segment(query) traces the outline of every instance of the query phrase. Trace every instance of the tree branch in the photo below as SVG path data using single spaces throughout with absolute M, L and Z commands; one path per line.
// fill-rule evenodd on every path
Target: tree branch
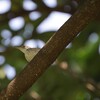
M 99 9 L 100 5 L 100 0 L 86 0 L 85 4 L 83 4 L 75 14 L 66 22 L 65 23 L 49 40 L 46 44 L 32 60 L 31 62 L 27 64 L 27 65 L 21 73 L 15 77 L 1 93 L 0 96 L 0 100 L 18 100 L 24 92 L 28 90 L 35 82 L 44 72 L 55 60 L 63 50 L 74 38 L 81 30 L 85 28 L 88 23 L 95 19 L 96 16 L 100 13 Z

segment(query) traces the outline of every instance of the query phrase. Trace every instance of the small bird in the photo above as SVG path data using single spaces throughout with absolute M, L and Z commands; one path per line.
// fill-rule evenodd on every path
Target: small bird
M 33 59 L 31 58 L 35 58 L 34 57 L 38 52 L 40 49 L 41 48 L 31 48 L 27 46 L 17 46 L 16 48 L 23 52 L 27 61 L 29 62 Z

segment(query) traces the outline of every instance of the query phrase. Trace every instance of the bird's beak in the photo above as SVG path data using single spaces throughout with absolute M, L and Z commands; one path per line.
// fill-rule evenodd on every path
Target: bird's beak
M 16 46 L 15 48 L 23 52 L 23 54 L 26 50 L 24 46 Z

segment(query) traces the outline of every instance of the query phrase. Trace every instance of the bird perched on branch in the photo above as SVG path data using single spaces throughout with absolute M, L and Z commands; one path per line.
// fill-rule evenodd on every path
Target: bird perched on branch
M 35 58 L 34 57 L 38 52 L 40 49 L 41 48 L 31 48 L 27 46 L 17 46 L 16 48 L 23 52 L 27 61 L 29 62 L 33 59 L 31 58 Z

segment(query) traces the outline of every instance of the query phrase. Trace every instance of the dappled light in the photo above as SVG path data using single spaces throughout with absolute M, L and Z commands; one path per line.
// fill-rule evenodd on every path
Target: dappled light
M 5 13 L 9 11 L 11 7 L 11 1 L 9 0 L 0 0 L 0 14 L 1 14 Z
M 60 63 L 60 68 L 64 70 L 67 70 L 68 68 L 68 63 L 63 61 L 63 62 Z
M 1 31 L 1 34 L 2 38 L 6 39 L 11 38 L 12 34 L 10 31 L 10 30 L 5 29 Z
M 29 18 L 32 20 L 36 20 L 41 17 L 41 13 L 39 12 L 33 11 L 35 12 L 32 12 L 29 14 Z
M 47 6 L 52 8 L 57 6 L 57 0 L 43 0 L 43 1 Z
M 37 42 L 34 40 L 28 40 L 23 44 L 30 47 L 37 48 Z
M 0 56 L 0 65 L 4 64 L 5 60 L 5 57 L 4 56 Z
M 56 30 L 62 26 L 60 25 L 63 25 L 65 21 L 67 21 L 70 17 L 72 15 L 68 14 L 59 12 L 51 12 L 53 13 L 49 13 L 51 14 L 38 26 L 37 31 L 40 33 L 47 31 L 52 31 L 50 30 L 54 31 L 58 31 Z M 60 18 L 60 22 L 59 20 Z
M 14 78 L 16 74 L 15 68 L 12 66 L 8 64 L 7 63 L 4 67 L 4 71 L 8 79 L 10 80 Z
M 90 83 L 87 83 L 86 86 L 89 90 L 94 91 L 95 91 L 95 87 Z
M 36 91 L 31 91 L 30 94 L 33 99 L 40 100 L 41 97 L 40 96 Z
M 26 10 L 32 10 L 36 9 L 37 5 L 31 0 L 23 0 L 23 8 Z
M 12 46 L 18 46 L 22 44 L 23 42 L 23 38 L 20 36 L 14 36 L 11 40 L 11 42 L 10 42 Z
M 9 22 L 9 25 L 11 29 L 15 31 L 19 30 L 23 27 L 25 22 L 24 21 L 23 17 L 18 17 L 13 19 L 12 18 Z
M 89 37 L 89 41 L 92 42 L 97 42 L 99 38 L 97 33 L 92 33 Z

